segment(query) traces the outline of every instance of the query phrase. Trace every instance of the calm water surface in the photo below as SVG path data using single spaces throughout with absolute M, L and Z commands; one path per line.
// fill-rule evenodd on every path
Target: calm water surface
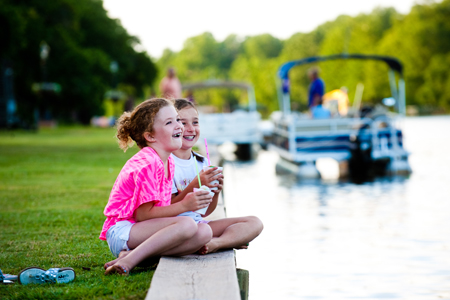
M 287 176 L 275 175 L 275 167 L 278 157 L 274 152 L 261 151 L 256 161 L 249 163 L 226 162 L 224 172 L 226 178 L 224 192 L 228 216 L 255 215 L 261 218 L 265 226 L 263 233 L 251 243 L 249 249 L 237 252 L 237 267 L 250 270 L 250 299 L 450 299 L 450 176 L 450 117 L 421 117 L 404 119 L 402 126 L 404 132 L 406 149 L 411 152 L 410 161 L 413 172 L 409 177 L 380 178 L 372 182 L 356 184 L 327 180 L 299 181 Z

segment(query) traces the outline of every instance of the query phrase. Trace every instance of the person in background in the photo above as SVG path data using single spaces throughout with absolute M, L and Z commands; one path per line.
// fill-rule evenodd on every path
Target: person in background
M 331 113 L 332 117 L 343 117 L 347 116 L 348 112 L 350 106 L 348 96 L 348 89 L 344 86 L 339 89 L 332 90 L 324 94 L 322 98 L 324 107 L 329 109 Z
M 167 75 L 162 80 L 159 87 L 160 89 L 161 94 L 163 98 L 174 99 L 183 97 L 182 96 L 182 87 L 180 82 L 176 76 L 175 71 L 172 67 L 167 70 Z
M 313 119 L 326 119 L 331 118 L 331 113 L 328 109 L 323 107 L 322 104 L 322 98 L 320 98 L 317 103 L 317 105 L 311 108 L 311 114 Z
M 323 81 L 319 76 L 319 69 L 316 67 L 314 67 L 308 70 L 308 76 L 311 82 L 308 93 L 308 106 L 310 110 L 320 102 L 318 101 L 323 99 L 322 98 L 324 94 L 325 89 L 325 85 Z

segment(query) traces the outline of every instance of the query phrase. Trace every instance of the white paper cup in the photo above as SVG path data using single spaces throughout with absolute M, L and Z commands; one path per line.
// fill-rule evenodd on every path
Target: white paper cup
M 211 192 L 208 186 L 203 185 L 199 188 L 194 188 L 193 190 L 195 194 L 196 191 L 203 190 L 208 191 L 210 196 L 212 197 L 214 196 L 214 192 Z M 209 205 L 201 209 L 196 210 L 195 212 L 199 213 L 201 215 L 205 215 L 207 210 L 209 206 Z
M 214 166 L 210 165 L 212 166 L 207 166 L 203 167 L 204 172 L 205 171 L 211 168 L 212 168 L 216 167 Z M 218 180 L 214 180 L 209 183 L 210 184 L 218 184 L 219 182 Z M 223 167 L 217 167 L 221 174 L 223 171 Z M 217 187 L 213 187 L 212 189 L 211 187 L 211 190 L 215 190 L 219 189 Z

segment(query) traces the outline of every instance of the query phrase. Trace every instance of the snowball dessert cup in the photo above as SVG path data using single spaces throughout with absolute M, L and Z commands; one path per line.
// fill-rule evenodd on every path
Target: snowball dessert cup
M 195 188 L 193 189 L 194 193 L 197 191 L 201 190 L 208 191 L 210 196 L 212 197 L 214 196 L 214 192 L 210 192 L 212 191 L 207 186 L 203 185 L 199 188 Z M 209 205 L 201 209 L 196 210 L 195 212 L 199 213 L 201 215 L 205 215 L 207 210 L 209 206 Z
M 216 167 L 217 166 L 210 165 L 212 166 L 207 166 L 203 167 L 203 171 L 207 171 L 208 169 Z M 210 184 L 218 184 L 219 182 L 218 180 L 214 180 L 209 183 Z M 221 174 L 223 171 L 223 167 L 217 167 Z M 211 187 L 211 190 L 215 190 L 219 189 L 217 187 L 213 187 L 212 189 Z

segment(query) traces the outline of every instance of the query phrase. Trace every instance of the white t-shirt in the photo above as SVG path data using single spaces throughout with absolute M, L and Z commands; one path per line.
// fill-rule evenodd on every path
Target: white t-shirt
M 189 160 L 181 159 L 172 154 L 171 154 L 174 160 L 175 166 L 175 174 L 173 179 L 172 190 L 172 194 L 181 192 L 190 184 L 192 180 L 198 180 L 196 177 L 197 175 L 194 158 L 193 154 L 191 152 L 191 156 Z M 203 163 L 197 161 L 198 170 L 200 173 L 204 166 L 208 166 L 207 159 L 197 153 L 195 154 L 204 158 Z

